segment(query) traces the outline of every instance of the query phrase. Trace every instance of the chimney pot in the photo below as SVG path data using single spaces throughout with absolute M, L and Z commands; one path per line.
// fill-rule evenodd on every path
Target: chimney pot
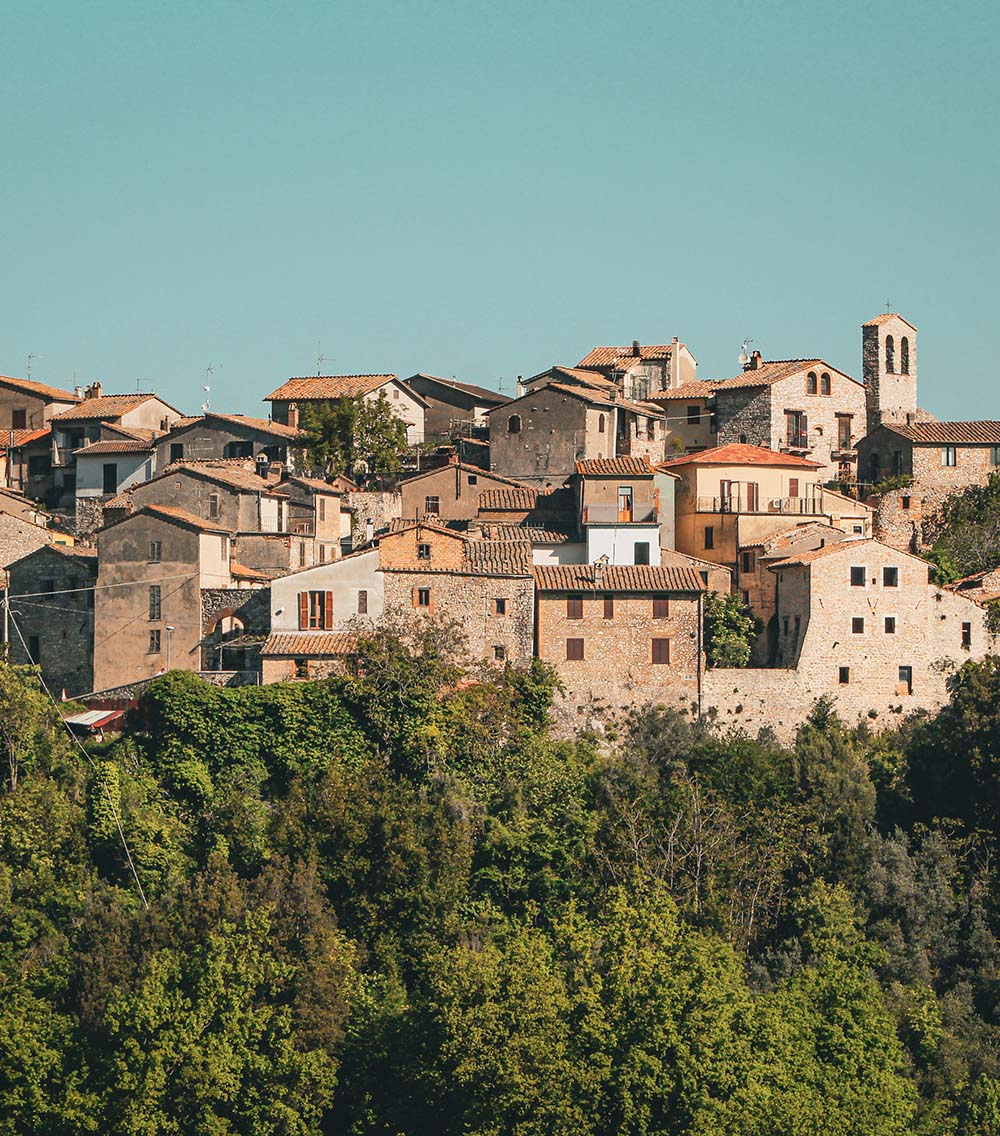
M 634 339 L 632 343 L 632 352 L 633 356 L 637 358 L 641 356 L 640 344 L 638 339 Z
M 76 385 L 74 389 L 74 393 L 77 399 L 82 399 L 83 395 L 83 389 L 80 385 Z
M 299 426 L 299 413 L 297 403 L 290 403 L 287 410 L 287 423 L 290 428 L 297 429 Z
M 750 365 L 750 370 L 757 370 L 762 361 L 761 351 L 755 349 L 751 354 Z
M 100 398 L 102 394 L 102 385 L 99 381 L 95 381 L 93 385 L 93 398 Z

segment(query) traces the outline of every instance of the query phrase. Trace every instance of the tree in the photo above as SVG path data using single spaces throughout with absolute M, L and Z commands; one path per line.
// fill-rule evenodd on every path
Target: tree
M 383 392 L 375 400 L 361 396 L 340 399 L 329 403 L 308 404 L 303 407 L 300 424 L 305 436 L 296 448 L 310 467 L 327 474 L 353 476 L 361 471 L 361 462 L 365 464 L 368 473 L 397 473 L 408 448 L 406 425 L 394 412 Z
M 715 667 L 745 667 L 749 664 L 753 642 L 761 630 L 761 625 L 738 594 L 722 595 L 716 592 L 709 592 L 704 601 L 704 616 L 705 648 L 708 665 Z
M 948 497 L 943 503 L 933 524 L 935 535 L 933 551 L 938 570 L 939 582 L 947 582 L 943 577 L 953 571 L 959 576 L 970 575 L 996 566 L 1000 539 L 1000 474 L 992 473 L 987 484 L 970 486 Z

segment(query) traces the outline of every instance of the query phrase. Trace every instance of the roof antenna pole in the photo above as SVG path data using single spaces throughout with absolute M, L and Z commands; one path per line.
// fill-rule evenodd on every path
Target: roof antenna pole
M 27 378 L 30 382 L 32 367 L 32 361 L 36 359 L 44 358 L 43 355 L 36 353 L 29 353 L 27 357 Z
M 210 403 L 209 399 L 211 388 L 210 383 L 217 366 L 221 370 L 222 364 L 214 364 L 210 363 L 206 368 L 206 384 L 202 387 L 206 397 L 201 406 L 203 415 L 210 410 Z
M 317 364 L 317 369 L 316 373 L 317 377 L 321 377 L 323 364 L 327 361 L 327 357 L 321 352 L 321 344 L 317 342 L 317 354 L 316 358 Z

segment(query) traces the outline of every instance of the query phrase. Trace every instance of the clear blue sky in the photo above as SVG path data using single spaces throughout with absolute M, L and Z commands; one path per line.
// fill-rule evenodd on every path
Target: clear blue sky
M 288 376 L 314 373 L 320 343 L 327 373 L 421 370 L 493 386 L 557 363 L 574 363 L 595 344 L 682 339 L 694 350 L 702 378 L 735 374 L 740 341 L 750 335 L 768 358 L 819 355 L 860 378 L 860 323 L 891 304 L 919 327 L 920 401 L 941 417 L 1000 417 L 993 325 L 1000 302 L 998 277 L 997 6 L 984 3 L 591 3 L 587 1 L 276 3 L 7 0 L 0 30 L 0 250 L 0 373 L 23 375 L 31 351 L 34 377 L 64 386 L 101 378 L 106 390 L 156 389 L 183 410 L 196 410 L 211 362 L 214 409 L 266 414 L 261 398 Z

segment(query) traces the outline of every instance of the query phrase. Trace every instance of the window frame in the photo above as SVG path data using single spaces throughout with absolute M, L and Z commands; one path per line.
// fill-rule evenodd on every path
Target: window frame
M 566 639 L 566 661 L 585 661 L 585 640 L 581 637 L 571 637 Z

